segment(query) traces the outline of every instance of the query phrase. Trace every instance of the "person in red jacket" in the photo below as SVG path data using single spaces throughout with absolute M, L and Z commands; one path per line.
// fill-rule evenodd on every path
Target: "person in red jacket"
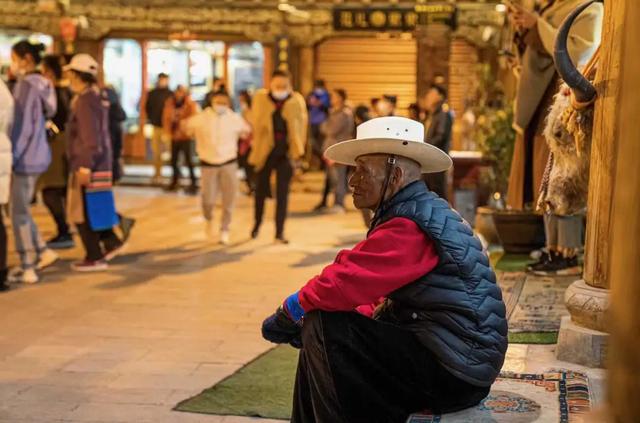
M 284 301 L 274 314 L 262 323 L 263 338 L 275 343 L 288 343 L 301 349 L 294 391 L 292 422 L 350 423 L 355 422 L 404 422 L 411 413 L 422 411 L 451 412 L 476 405 L 486 397 L 502 366 L 507 345 L 507 328 L 504 305 L 486 254 L 470 227 L 446 202 L 428 190 L 421 179 L 421 174 L 448 170 L 452 160 L 441 150 L 425 142 L 422 123 L 399 117 L 381 117 L 358 126 L 357 139 L 335 144 L 324 153 L 332 161 L 357 167 L 350 181 L 356 208 L 376 211 L 367 238 L 351 249 L 340 251 L 334 262 Z

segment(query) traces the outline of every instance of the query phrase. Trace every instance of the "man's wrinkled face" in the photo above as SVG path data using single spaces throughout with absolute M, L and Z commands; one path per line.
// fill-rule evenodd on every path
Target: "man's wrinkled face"
M 379 203 L 386 172 L 387 155 L 377 154 L 360 156 L 356 160 L 356 166 L 355 171 L 349 180 L 349 184 L 353 191 L 354 204 L 356 208 L 375 210 Z

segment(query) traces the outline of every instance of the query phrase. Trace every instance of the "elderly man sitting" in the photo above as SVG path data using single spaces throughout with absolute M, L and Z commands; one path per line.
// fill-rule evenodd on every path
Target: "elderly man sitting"
M 507 327 L 504 304 L 487 256 L 467 223 L 441 198 L 429 191 L 421 179 L 421 174 L 444 171 L 451 166 L 451 159 L 439 149 L 423 142 L 423 124 L 404 118 L 386 117 L 368 121 L 358 127 L 357 139 L 336 144 L 326 151 L 327 158 L 335 162 L 357 167 L 349 182 L 353 189 L 355 207 L 376 211 L 367 238 L 352 249 L 341 251 L 333 263 L 287 299 L 263 324 L 262 333 L 266 339 L 276 343 L 288 343 L 301 348 L 295 385 L 292 422 L 334 422 L 404 422 L 411 413 L 426 409 L 441 413 L 455 411 L 475 405 L 485 398 L 501 368 L 507 347 Z

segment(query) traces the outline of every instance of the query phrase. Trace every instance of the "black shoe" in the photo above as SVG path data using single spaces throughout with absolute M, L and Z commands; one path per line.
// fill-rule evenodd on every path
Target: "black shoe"
M 555 255 L 555 252 L 542 251 L 542 253 L 539 259 L 535 262 L 527 265 L 526 270 L 529 272 L 533 272 L 539 268 L 546 266 L 549 263 L 553 260 L 553 255 Z
M 53 249 L 69 249 L 75 247 L 75 243 L 71 235 L 72 234 L 60 234 L 46 242 L 47 247 Z
M 288 240 L 282 236 L 277 236 L 275 239 L 275 243 L 277 244 L 281 244 L 285 245 L 289 244 L 289 240 Z
M 123 243 L 127 242 L 130 236 L 132 228 L 133 228 L 136 222 L 136 220 L 132 218 L 126 217 L 123 216 L 120 220 L 119 226 L 122 233 L 122 237 L 123 237 L 122 241 Z
M 317 212 L 318 213 L 323 212 L 327 210 L 327 206 L 325 203 L 321 203 L 314 207 L 313 212 Z
M 542 263 L 531 270 L 533 273 L 540 276 L 566 275 L 570 273 L 565 273 L 569 268 L 576 267 L 570 265 L 575 259 L 575 265 L 577 266 L 577 258 L 567 259 L 560 254 L 555 253 L 551 253 L 551 258 L 547 263 Z
M 0 292 L 4 292 L 10 290 L 10 286 L 7 282 L 8 269 L 5 269 L 0 271 Z
M 184 190 L 187 195 L 197 195 L 198 191 L 198 187 L 194 185 L 192 185 Z
M 255 227 L 254 227 L 251 233 L 251 237 L 252 239 L 256 239 L 258 237 L 259 233 L 259 227 L 257 226 Z
M 582 274 L 582 266 L 579 264 L 577 255 L 573 257 L 564 259 L 565 263 L 565 267 L 556 271 L 556 275 L 561 276 L 577 276 Z
M 174 192 L 178 190 L 178 188 L 177 184 L 173 183 L 168 186 L 164 188 L 164 191 L 169 192 Z

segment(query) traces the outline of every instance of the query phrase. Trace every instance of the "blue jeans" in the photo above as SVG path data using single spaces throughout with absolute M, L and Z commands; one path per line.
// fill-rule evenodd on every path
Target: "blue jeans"
M 15 174 L 12 177 L 11 196 L 11 217 L 15 241 L 16 249 L 20 257 L 21 264 L 23 269 L 34 268 L 38 262 L 40 254 L 46 249 L 46 245 L 42 239 L 31 213 L 31 201 L 33 197 L 37 179 L 39 175 L 27 175 Z

